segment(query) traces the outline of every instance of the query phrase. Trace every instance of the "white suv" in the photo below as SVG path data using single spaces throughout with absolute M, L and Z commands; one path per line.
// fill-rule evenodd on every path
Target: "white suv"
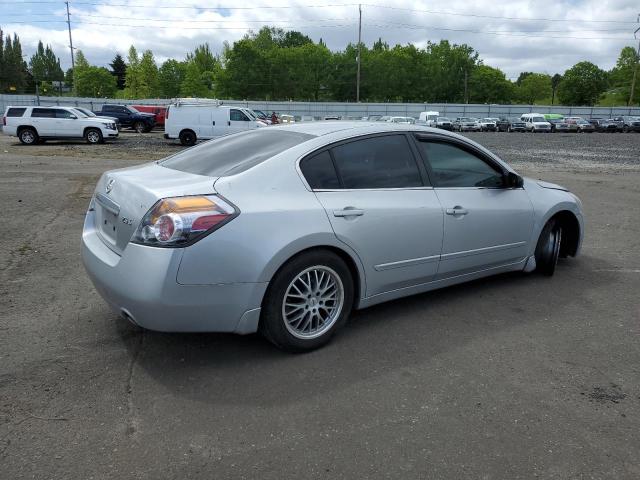
M 3 127 L 2 132 L 7 135 L 17 136 L 23 144 L 32 144 L 49 139 L 83 138 L 90 144 L 103 143 L 106 138 L 118 138 L 118 130 L 116 124 L 113 120 L 90 117 L 71 107 L 8 106 L 2 120 Z

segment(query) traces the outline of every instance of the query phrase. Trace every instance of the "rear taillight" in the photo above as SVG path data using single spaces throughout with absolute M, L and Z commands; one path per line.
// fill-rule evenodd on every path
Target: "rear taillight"
M 191 196 L 167 198 L 158 201 L 144 217 L 132 238 L 132 242 L 145 245 L 163 247 L 180 247 L 192 244 L 227 223 L 238 215 L 239 211 L 229 202 L 216 195 L 209 195 L 205 196 Z
M 170 106 L 168 107 L 167 108 L 165 114 L 165 119 L 168 119 L 169 117 L 170 110 Z

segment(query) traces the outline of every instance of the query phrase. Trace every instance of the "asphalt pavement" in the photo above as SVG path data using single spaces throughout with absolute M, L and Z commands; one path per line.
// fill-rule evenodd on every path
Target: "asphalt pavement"
M 23 151 L 12 139 L 0 138 L 0 204 L 3 208 L 0 241 L 0 479 L 284 479 L 422 478 L 427 479 L 638 479 L 640 470 L 640 134 L 561 135 L 486 133 L 468 135 L 512 162 L 521 173 L 570 187 L 585 202 L 586 234 L 581 256 L 561 261 L 554 277 L 518 274 L 504 275 L 391 302 L 358 312 L 328 347 L 305 355 L 283 354 L 257 335 L 165 334 L 139 330 L 112 313 L 93 288 L 80 263 L 80 236 L 85 209 L 99 175 L 105 170 L 135 164 L 154 156 L 153 147 L 133 158 L 83 146 L 54 155 L 56 143 Z

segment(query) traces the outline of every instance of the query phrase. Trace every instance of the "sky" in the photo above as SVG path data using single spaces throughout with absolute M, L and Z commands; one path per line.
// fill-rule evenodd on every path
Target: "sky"
M 622 47 L 638 45 L 633 35 L 640 10 L 639 0 L 472 0 L 422 1 L 396 0 L 389 2 L 372 0 L 362 4 L 362 41 L 370 46 L 380 37 L 390 45 L 412 43 L 420 47 L 445 39 L 453 43 L 466 43 L 476 50 L 485 64 L 502 69 L 513 81 L 523 70 L 550 74 L 561 73 L 579 61 L 588 60 L 607 70 L 613 67 Z M 158 63 L 170 58 L 182 59 L 198 45 L 207 42 L 215 53 L 221 53 L 224 40 L 233 43 L 251 29 L 256 30 L 265 25 L 300 31 L 317 41 L 321 38 L 331 50 L 341 50 L 350 42 L 358 42 L 358 4 L 339 0 L 283 0 L 221 1 L 189 0 L 179 2 L 167 0 L 70 0 L 73 46 L 82 50 L 91 64 L 107 66 L 117 52 L 126 57 L 129 46 L 134 44 L 139 52 L 151 48 Z M 59 1 L 0 0 L 0 26 L 6 33 L 18 32 L 27 61 L 40 40 L 52 46 L 65 70 L 71 66 L 65 2 Z

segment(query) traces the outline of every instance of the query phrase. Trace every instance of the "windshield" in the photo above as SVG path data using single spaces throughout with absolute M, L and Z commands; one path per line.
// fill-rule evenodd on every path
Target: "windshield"
M 465 117 L 463 117 L 458 120 L 461 122 L 470 122 L 474 121 L 473 119 Z
M 72 111 L 80 118 L 87 118 L 88 116 L 82 110 L 75 108 L 73 108 Z
M 546 121 L 543 116 L 538 116 L 536 117 L 532 117 L 531 120 L 533 122 L 546 122 Z
M 126 107 L 130 112 L 135 113 L 140 113 L 136 108 L 129 106 Z
M 265 128 L 227 136 L 201 144 L 158 162 L 161 166 L 193 174 L 216 177 L 240 173 L 274 156 L 315 137 L 316 136 L 298 132 Z
M 438 116 L 437 121 L 444 122 L 450 122 L 450 119 L 446 117 L 439 117 Z

